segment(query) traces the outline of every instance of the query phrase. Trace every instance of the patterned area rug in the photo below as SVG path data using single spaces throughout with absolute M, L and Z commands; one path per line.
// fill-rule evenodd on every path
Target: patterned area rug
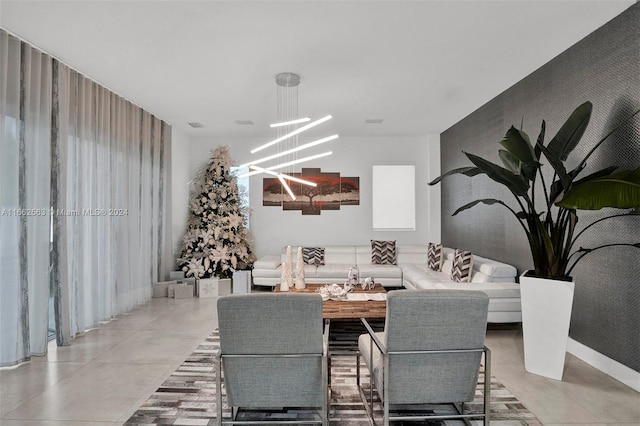
M 124 425 L 199 425 L 203 426 L 216 424 L 216 394 L 215 369 L 213 355 L 218 347 L 218 334 L 214 331 L 150 397 Z M 357 426 L 370 424 L 356 386 L 355 335 L 361 333 L 362 329 L 357 325 L 347 326 L 335 333 L 332 327 L 330 343 L 331 369 L 331 398 L 330 421 L 331 425 Z M 532 425 L 542 425 L 501 383 L 491 376 L 491 423 L 497 426 Z M 308 419 L 311 414 L 303 410 L 273 410 L 244 413 L 243 420 L 275 420 Z M 466 406 L 476 413 L 481 409 L 484 376 L 481 370 L 475 400 Z M 428 422 L 396 422 L 395 425 L 453 425 L 464 424 L 459 421 L 432 421 Z M 374 415 L 379 423 L 382 418 L 382 410 L 381 405 L 374 392 Z M 369 380 L 366 367 L 362 371 L 364 388 L 368 388 Z M 226 405 L 226 401 L 223 396 L 224 417 L 229 415 Z M 433 407 L 438 414 L 449 407 Z M 481 421 L 471 421 L 475 426 Z

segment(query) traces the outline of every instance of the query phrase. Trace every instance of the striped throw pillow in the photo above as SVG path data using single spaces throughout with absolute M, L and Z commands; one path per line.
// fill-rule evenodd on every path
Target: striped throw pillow
M 303 247 L 302 249 L 303 261 L 305 264 L 314 265 L 324 265 L 324 248 L 318 247 Z
M 428 268 L 435 271 L 441 271 L 442 267 L 443 259 L 443 248 L 442 244 L 434 244 L 436 243 L 428 243 L 427 260 Z
M 387 241 L 371 240 L 371 251 L 372 257 L 371 264 L 396 264 L 396 248 L 395 241 Z
M 453 281 L 458 282 L 470 282 L 472 274 L 473 268 L 473 257 L 471 252 L 462 250 L 456 249 L 454 253 L 454 257 L 452 265 L 451 275 L 450 276 Z

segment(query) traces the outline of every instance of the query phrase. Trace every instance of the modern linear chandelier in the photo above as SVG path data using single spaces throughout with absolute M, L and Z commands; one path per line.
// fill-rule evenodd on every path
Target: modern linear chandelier
M 244 177 L 264 173 L 277 177 L 284 188 L 292 199 L 296 199 L 295 195 L 287 182 L 292 181 L 311 186 L 317 186 L 314 182 L 294 177 L 286 173 L 293 173 L 294 165 L 331 155 L 333 151 L 329 151 L 300 158 L 297 155 L 302 151 L 329 142 L 338 138 L 337 134 L 325 137 L 300 145 L 298 137 L 302 133 L 331 119 L 331 114 L 313 121 L 308 117 L 300 118 L 298 114 L 298 87 L 300 83 L 300 76 L 294 73 L 285 72 L 276 75 L 277 95 L 277 122 L 269 126 L 277 130 L 276 138 L 251 150 L 251 154 L 276 146 L 277 152 L 241 165 L 238 167 L 249 167 L 250 171 L 240 176 Z M 278 160 L 275 165 L 257 166 L 273 160 Z

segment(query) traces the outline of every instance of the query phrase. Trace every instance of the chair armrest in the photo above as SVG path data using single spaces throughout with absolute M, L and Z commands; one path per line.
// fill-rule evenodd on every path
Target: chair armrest
M 327 319 L 324 324 L 323 339 L 323 355 L 328 355 L 329 333 L 330 323 L 331 322 Z
M 371 338 L 375 344 L 381 352 L 386 354 L 387 350 L 384 344 L 379 340 L 375 334 L 375 333 L 365 318 L 360 318 L 361 322 L 362 322 Z

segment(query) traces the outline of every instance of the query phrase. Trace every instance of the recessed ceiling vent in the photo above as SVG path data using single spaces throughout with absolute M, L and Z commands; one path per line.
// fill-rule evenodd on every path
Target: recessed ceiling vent
M 250 120 L 237 120 L 234 122 L 238 125 L 254 125 L 254 122 Z
M 204 126 L 204 125 L 198 122 L 190 122 L 187 124 L 193 128 L 203 128 Z
M 365 119 L 365 124 L 381 124 L 383 121 L 383 119 L 378 118 L 376 119 Z

